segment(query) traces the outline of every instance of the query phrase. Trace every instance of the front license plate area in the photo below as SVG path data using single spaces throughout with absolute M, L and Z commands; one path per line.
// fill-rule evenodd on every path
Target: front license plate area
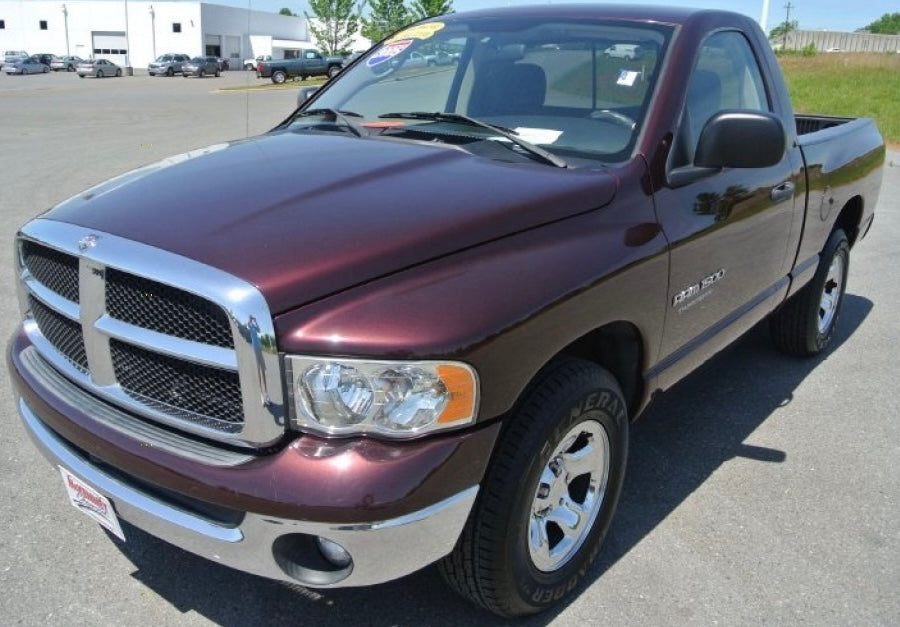
M 124 542 L 125 537 L 112 504 L 108 498 L 61 466 L 59 468 L 70 503 L 77 509 L 104 527 Z

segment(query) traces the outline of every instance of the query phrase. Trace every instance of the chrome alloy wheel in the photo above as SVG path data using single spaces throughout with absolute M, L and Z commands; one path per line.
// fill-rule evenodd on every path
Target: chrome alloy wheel
M 580 548 L 586 539 L 601 508 L 606 491 L 610 467 L 610 444 L 605 428 L 597 421 L 587 420 L 573 426 L 562 439 L 550 457 L 542 472 L 534 495 L 529 522 L 529 553 L 534 566 L 542 572 L 552 572 L 564 567 Z
M 819 333 L 825 333 L 831 326 L 839 306 L 843 287 L 842 284 L 844 277 L 844 259 L 839 255 L 835 255 L 831 262 L 823 288 L 818 311 L 818 329 Z

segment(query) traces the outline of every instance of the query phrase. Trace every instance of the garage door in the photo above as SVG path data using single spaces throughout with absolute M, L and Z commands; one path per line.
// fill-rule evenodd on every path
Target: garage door
M 108 32 L 96 31 L 92 33 L 93 55 L 94 59 L 107 59 L 123 67 L 126 67 L 126 38 L 124 32 Z

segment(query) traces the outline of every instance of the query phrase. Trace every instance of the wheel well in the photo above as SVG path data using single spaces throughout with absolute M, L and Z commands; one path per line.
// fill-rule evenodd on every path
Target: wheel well
M 606 369 L 616 378 L 629 405 L 629 415 L 633 418 L 640 402 L 643 391 L 643 380 L 641 376 L 641 366 L 643 362 L 643 342 L 639 331 L 632 323 L 618 321 L 604 326 L 588 333 L 565 347 L 559 354 L 585 359 L 594 362 Z
M 855 196 L 848 201 L 842 209 L 836 221 L 834 228 L 842 228 L 847 235 L 850 246 L 853 247 L 858 237 L 863 210 L 863 199 L 859 196 Z

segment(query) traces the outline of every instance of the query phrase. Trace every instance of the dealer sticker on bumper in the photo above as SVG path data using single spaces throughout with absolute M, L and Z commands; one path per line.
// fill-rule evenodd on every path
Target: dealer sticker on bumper
M 125 541 L 125 537 L 118 520 L 117 516 L 109 499 L 64 468 L 59 466 L 62 477 L 70 502 L 75 508 L 84 513 L 107 529 L 123 541 Z

